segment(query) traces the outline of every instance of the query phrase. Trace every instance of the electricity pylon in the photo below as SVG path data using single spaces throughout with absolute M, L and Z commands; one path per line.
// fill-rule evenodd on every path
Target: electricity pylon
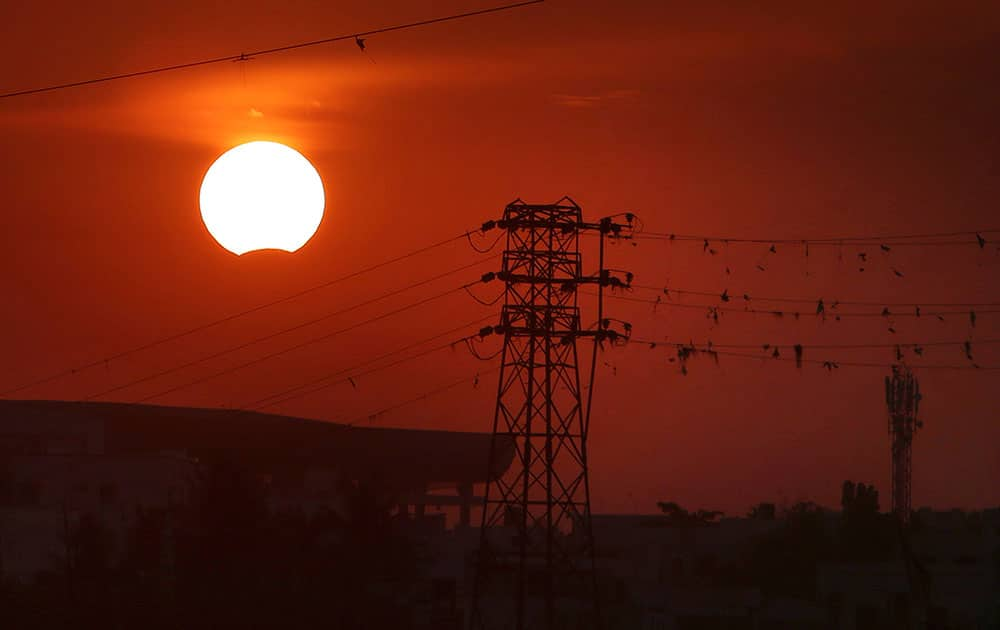
M 580 207 L 566 196 L 555 204 L 533 205 L 517 200 L 508 205 L 496 226 L 506 231 L 506 246 L 498 278 L 505 283 L 505 300 L 496 334 L 504 338 L 493 429 L 492 456 L 501 441 L 515 444 L 514 462 L 504 474 L 487 482 L 473 598 L 472 627 L 477 629 L 510 628 L 598 627 L 600 620 L 591 519 L 587 445 L 594 370 L 599 345 L 625 340 L 629 326 L 619 333 L 603 314 L 603 289 L 627 285 L 604 268 L 605 241 L 631 227 L 631 214 L 625 226 L 606 218 L 597 223 L 584 223 Z M 596 231 L 600 240 L 600 269 L 596 276 L 584 276 L 579 245 L 581 232 Z M 595 284 L 598 297 L 597 325 L 587 331 L 581 327 L 577 288 Z M 580 337 L 594 340 L 587 408 L 583 406 L 577 346 Z

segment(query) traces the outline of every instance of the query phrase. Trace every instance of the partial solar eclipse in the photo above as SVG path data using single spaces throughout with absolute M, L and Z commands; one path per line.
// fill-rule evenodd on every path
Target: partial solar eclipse
M 208 230 L 221 246 L 238 255 L 257 250 L 275 249 L 293 252 L 302 247 L 315 233 L 322 219 L 325 202 L 323 183 L 316 169 L 302 154 L 282 143 L 255 141 L 234 147 L 221 155 L 206 172 L 200 189 L 200 207 L 203 220 Z

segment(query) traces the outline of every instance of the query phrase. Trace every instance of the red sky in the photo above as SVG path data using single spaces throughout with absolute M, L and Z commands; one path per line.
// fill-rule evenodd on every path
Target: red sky
M 515 197 L 547 203 L 569 193 L 591 218 L 622 210 L 636 211 L 649 231 L 773 239 L 1000 228 L 996 210 L 1000 189 L 1000 12 L 993 3 L 855 3 L 818 9 L 780 2 L 766 10 L 714 1 L 687 8 L 667 2 L 550 1 L 521 11 L 369 38 L 370 63 L 350 42 L 136 80 L 0 101 L 0 194 L 4 204 L 0 273 L 4 285 L 2 389 L 85 363 L 321 282 L 477 226 Z M 876 482 L 888 504 L 888 452 L 881 369 L 841 368 L 835 372 L 734 358 L 692 363 L 685 378 L 663 353 L 635 346 L 602 354 L 590 444 L 595 511 L 648 511 L 658 499 L 740 512 L 753 501 L 809 498 L 835 505 L 844 478 Z M 0 8 L 0 92 L 263 48 L 488 6 L 475 0 L 419 2 L 244 1 L 214 4 L 183 2 L 38 2 Z M 642 284 L 740 294 L 918 302 L 1000 302 L 998 248 L 897 248 L 858 273 L 854 248 L 810 252 L 784 246 L 760 273 L 761 247 L 731 245 L 710 257 L 696 244 L 644 241 L 611 249 L 610 265 L 633 270 Z M 221 249 L 205 231 L 196 205 L 199 181 L 215 156 L 250 138 L 286 141 L 312 159 L 327 184 L 328 211 L 315 238 L 295 255 L 267 251 L 238 258 Z M 1000 371 L 920 371 L 925 426 L 914 446 L 914 504 L 979 507 L 1000 503 L 1000 428 L 994 391 Z M 77 399 L 473 261 L 476 254 L 460 243 L 217 329 L 22 393 L 17 396 Z M 983 313 L 972 330 L 965 316 L 899 320 L 894 335 L 880 318 L 838 322 L 730 314 L 713 327 L 702 312 L 610 300 L 609 312 L 634 324 L 636 337 L 718 343 L 887 343 L 1000 337 L 1000 315 Z M 492 312 L 461 294 L 268 362 L 151 401 L 166 404 L 237 406 Z M 486 367 L 459 348 L 282 405 L 278 412 L 348 421 Z M 485 265 L 423 289 L 182 372 L 116 392 L 106 399 L 132 401 L 456 285 L 492 267 Z M 376 417 L 379 425 L 487 431 L 492 420 L 495 374 L 475 389 L 465 387 Z M 813 358 L 890 363 L 892 350 L 817 353 Z M 959 347 L 928 351 L 927 363 L 963 364 Z M 1000 351 L 974 345 L 978 364 L 1000 366 Z

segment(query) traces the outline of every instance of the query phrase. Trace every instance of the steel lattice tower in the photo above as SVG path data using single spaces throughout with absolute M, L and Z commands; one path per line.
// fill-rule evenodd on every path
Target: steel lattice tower
M 891 493 L 892 511 L 902 524 L 908 523 L 911 515 L 912 442 L 915 431 L 923 425 L 917 418 L 918 409 L 921 398 L 918 382 L 907 366 L 892 366 L 892 377 L 885 377 L 886 397 L 888 412 L 888 427 L 891 440 Z
M 607 218 L 596 224 L 583 223 L 581 208 L 567 197 L 552 205 L 531 205 L 518 200 L 508 205 L 496 226 L 506 231 L 506 247 L 498 279 L 505 283 L 505 301 L 496 331 L 504 340 L 493 428 L 494 453 L 499 440 L 514 442 L 514 462 L 504 475 L 491 479 L 485 491 L 480 542 L 473 597 L 472 626 L 476 628 L 511 628 L 596 627 L 600 622 L 591 519 L 587 451 L 589 408 L 598 344 L 623 338 L 602 315 L 604 287 L 624 285 L 603 268 L 605 238 L 619 233 L 623 227 Z M 597 276 L 583 276 L 579 234 L 590 229 L 599 233 L 601 268 Z M 598 287 L 598 325 L 592 330 L 582 330 L 577 289 L 583 283 Z M 595 340 L 587 408 L 583 405 L 576 341 L 583 336 Z

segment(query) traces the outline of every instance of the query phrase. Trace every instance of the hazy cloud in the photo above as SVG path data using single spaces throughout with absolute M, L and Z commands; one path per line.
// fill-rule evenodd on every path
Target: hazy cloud
M 633 99 L 639 95 L 639 90 L 631 89 L 619 89 L 595 94 L 554 94 L 553 98 L 557 104 L 568 107 L 579 108 L 590 108 L 605 105 L 611 102 Z

